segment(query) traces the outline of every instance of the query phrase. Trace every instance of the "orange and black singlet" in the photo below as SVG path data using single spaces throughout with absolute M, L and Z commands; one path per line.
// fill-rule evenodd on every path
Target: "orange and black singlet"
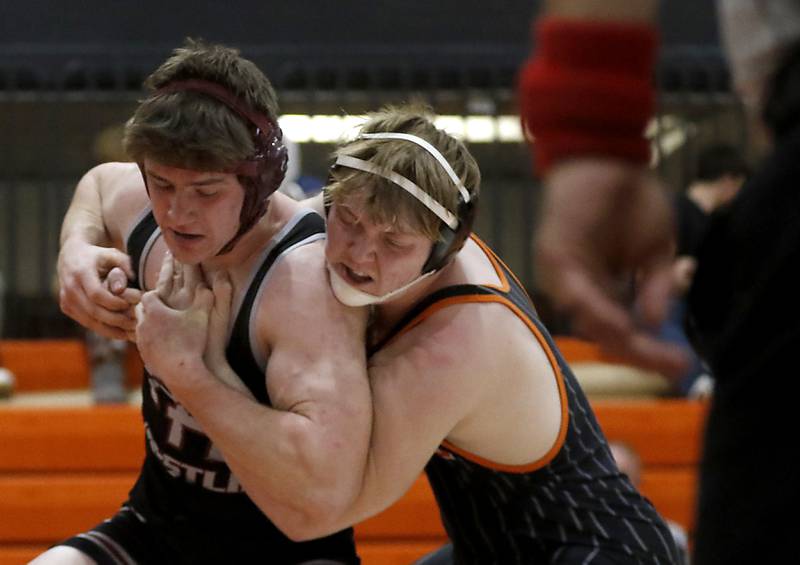
M 500 286 L 458 285 L 438 290 L 424 299 L 406 315 L 382 344 L 421 323 L 433 312 L 451 304 L 476 303 L 500 303 L 511 309 L 530 329 L 532 338 L 548 355 L 558 382 L 562 405 L 561 429 L 556 444 L 543 459 L 519 466 L 501 465 L 484 459 L 444 441 L 425 469 L 439 506 L 443 523 L 453 545 L 455 563 L 462 565 L 527 565 L 535 563 L 643 563 L 664 565 L 677 562 L 677 553 L 668 529 L 649 501 L 640 495 L 625 476 L 619 472 L 591 408 L 576 379 L 536 314 L 533 304 L 517 279 L 490 249 L 475 238 L 492 262 L 501 281 Z

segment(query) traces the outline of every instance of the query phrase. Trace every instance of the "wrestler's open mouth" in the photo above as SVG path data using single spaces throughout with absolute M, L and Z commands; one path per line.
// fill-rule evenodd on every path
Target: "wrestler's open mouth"
M 350 268 L 345 265 L 342 265 L 345 274 L 347 279 L 357 284 L 363 284 L 367 283 L 372 282 L 373 278 L 368 275 L 358 272 Z
M 198 239 L 204 236 L 198 234 L 194 234 L 172 230 L 173 235 L 177 238 L 182 239 L 189 241 Z

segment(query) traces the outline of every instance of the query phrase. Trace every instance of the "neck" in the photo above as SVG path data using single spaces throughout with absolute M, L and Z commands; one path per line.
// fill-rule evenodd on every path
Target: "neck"
M 237 266 L 245 265 L 262 251 L 267 243 L 279 232 L 286 223 L 293 212 L 288 197 L 277 193 L 270 197 L 270 202 L 266 214 L 248 231 L 237 241 L 232 250 L 225 254 L 216 256 L 202 263 L 204 272 L 212 272 L 221 270 L 230 271 L 236 270 Z
M 446 279 L 446 274 L 452 267 L 452 263 L 446 266 L 415 286 L 391 300 L 374 306 L 373 315 L 373 336 L 378 338 L 372 341 L 378 341 L 400 321 L 417 304 L 429 295 L 443 286 L 442 281 Z

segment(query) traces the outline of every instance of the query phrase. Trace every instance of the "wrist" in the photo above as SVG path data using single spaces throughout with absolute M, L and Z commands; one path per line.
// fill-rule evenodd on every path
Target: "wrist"
M 212 380 L 212 376 L 202 359 L 198 359 L 193 357 L 180 357 L 170 360 L 169 366 L 166 370 L 156 371 L 154 374 L 163 380 L 172 392 L 178 396 L 183 401 L 187 394 L 195 394 L 202 390 L 205 385 Z

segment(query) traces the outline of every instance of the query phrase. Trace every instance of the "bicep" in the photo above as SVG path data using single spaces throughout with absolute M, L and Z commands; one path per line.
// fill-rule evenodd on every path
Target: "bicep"
M 352 439 L 354 449 L 364 455 L 371 421 L 371 407 L 362 324 L 359 314 L 338 304 L 328 289 L 326 280 L 299 280 L 286 275 L 286 271 L 278 273 L 265 291 L 266 303 L 259 313 L 259 319 L 264 321 L 262 334 L 266 348 L 269 352 L 265 377 L 271 403 L 277 409 L 295 412 L 304 417 L 326 437 Z

